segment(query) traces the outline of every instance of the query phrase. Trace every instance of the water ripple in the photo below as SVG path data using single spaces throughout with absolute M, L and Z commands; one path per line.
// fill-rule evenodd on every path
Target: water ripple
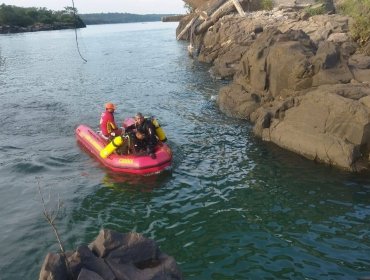
M 92 26 L 84 30 L 81 43 L 90 63 L 84 64 L 75 54 L 74 33 L 70 30 L 1 36 L 1 55 L 6 58 L 6 65 L 0 68 L 1 83 L 0 92 L 2 99 L 0 115 L 5 133 L 0 135 L 0 173 L 2 180 L 0 187 L 0 245 L 4 253 L 0 263 L 1 277 L 5 279 L 36 279 L 46 251 L 58 251 L 51 230 L 43 220 L 37 188 L 40 184 L 45 193 L 62 197 L 64 206 L 58 227 L 69 251 L 81 244 L 91 242 L 102 228 L 110 228 L 121 232 L 136 231 L 156 240 L 163 251 L 175 257 L 186 279 L 355 279 L 369 274 L 370 230 L 370 179 L 367 174 L 355 175 L 312 162 L 255 138 L 250 124 L 224 116 L 217 108 L 215 101 L 218 91 L 226 82 L 211 79 L 208 72 L 209 66 L 189 59 L 186 51 L 187 43 L 173 40 L 176 25 L 147 24 Z M 125 117 L 134 115 L 138 111 L 158 117 L 167 134 L 174 156 L 173 169 L 153 176 L 136 176 L 111 173 L 76 144 L 74 130 L 81 122 L 97 129 L 103 104 L 108 100 L 117 103 L 116 120 L 120 124 Z

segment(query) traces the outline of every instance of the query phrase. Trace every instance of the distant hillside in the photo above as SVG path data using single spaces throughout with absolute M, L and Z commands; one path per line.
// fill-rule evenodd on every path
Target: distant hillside
M 170 16 L 169 14 L 148 14 L 144 15 L 125 13 L 96 13 L 92 14 L 79 14 L 79 15 L 84 22 L 84 23 L 88 25 L 97 24 L 105 24 L 120 23 L 143 22 L 161 21 L 162 16 L 163 17 Z

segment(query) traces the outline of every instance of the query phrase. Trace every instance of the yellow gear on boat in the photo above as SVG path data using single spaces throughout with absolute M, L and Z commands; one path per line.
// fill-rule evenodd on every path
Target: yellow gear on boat
M 116 136 L 118 137 L 113 138 L 113 140 L 108 144 L 100 151 L 100 155 L 102 158 L 106 158 L 111 154 L 119 147 L 123 145 L 125 139 L 121 136 Z
M 156 136 L 157 136 L 159 140 L 163 142 L 167 141 L 166 135 L 163 129 L 160 125 L 158 121 L 156 120 L 158 119 L 152 118 L 152 124 L 154 125 L 155 129 Z

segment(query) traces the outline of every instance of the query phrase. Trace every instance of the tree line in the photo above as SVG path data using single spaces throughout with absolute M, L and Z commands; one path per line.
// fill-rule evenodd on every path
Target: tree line
M 77 17 L 77 10 L 72 7 L 66 7 L 61 11 L 55 11 L 49 10 L 45 8 L 37 8 L 33 7 L 29 8 L 25 8 L 9 5 L 2 4 L 0 7 L 0 25 L 8 25 L 13 26 L 26 27 L 31 26 L 37 24 L 62 24 L 69 25 L 77 27 L 85 27 L 84 23 L 78 15 Z
M 98 24 L 107 24 L 122 23 L 145 22 L 161 21 L 162 16 L 163 17 L 168 16 L 167 14 L 148 14 L 144 15 L 125 13 L 96 13 L 92 14 L 81 14 L 79 15 L 82 19 L 87 25 Z

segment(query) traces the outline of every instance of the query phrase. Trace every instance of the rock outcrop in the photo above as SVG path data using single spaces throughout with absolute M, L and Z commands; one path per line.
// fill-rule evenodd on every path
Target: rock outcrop
M 368 100 L 370 100 L 370 58 L 366 51 L 360 54 L 358 46 L 351 38 L 348 30 L 352 20 L 345 16 L 332 13 L 339 1 L 330 3 L 325 6 L 330 14 L 310 16 L 308 10 L 296 8 L 298 4 L 303 5 L 310 1 L 297 1 L 290 7 L 276 8 L 271 11 L 257 11 L 241 16 L 236 10 L 223 16 L 202 34 L 197 35 L 191 32 L 196 29 L 196 25 L 189 28 L 189 34 L 184 36 L 190 38 L 192 56 L 203 62 L 212 63 L 211 74 L 217 78 L 232 80 L 230 84 L 221 89 L 217 101 L 221 110 L 227 115 L 248 120 L 254 124 L 254 131 L 257 136 L 311 159 L 353 171 L 357 171 L 369 168 L 370 138 L 370 111 Z M 217 0 L 209 0 L 208 7 L 216 4 Z
M 83 245 L 79 247 L 73 252 L 67 252 L 64 256 L 60 254 L 48 253 L 42 266 L 39 279 L 42 280 L 57 279 L 64 280 L 68 279 L 87 280 L 165 280 L 179 280 L 183 279 L 179 269 L 174 258 L 161 252 L 155 242 L 136 233 L 122 234 L 114 231 L 102 229 L 97 237 L 89 246 Z

